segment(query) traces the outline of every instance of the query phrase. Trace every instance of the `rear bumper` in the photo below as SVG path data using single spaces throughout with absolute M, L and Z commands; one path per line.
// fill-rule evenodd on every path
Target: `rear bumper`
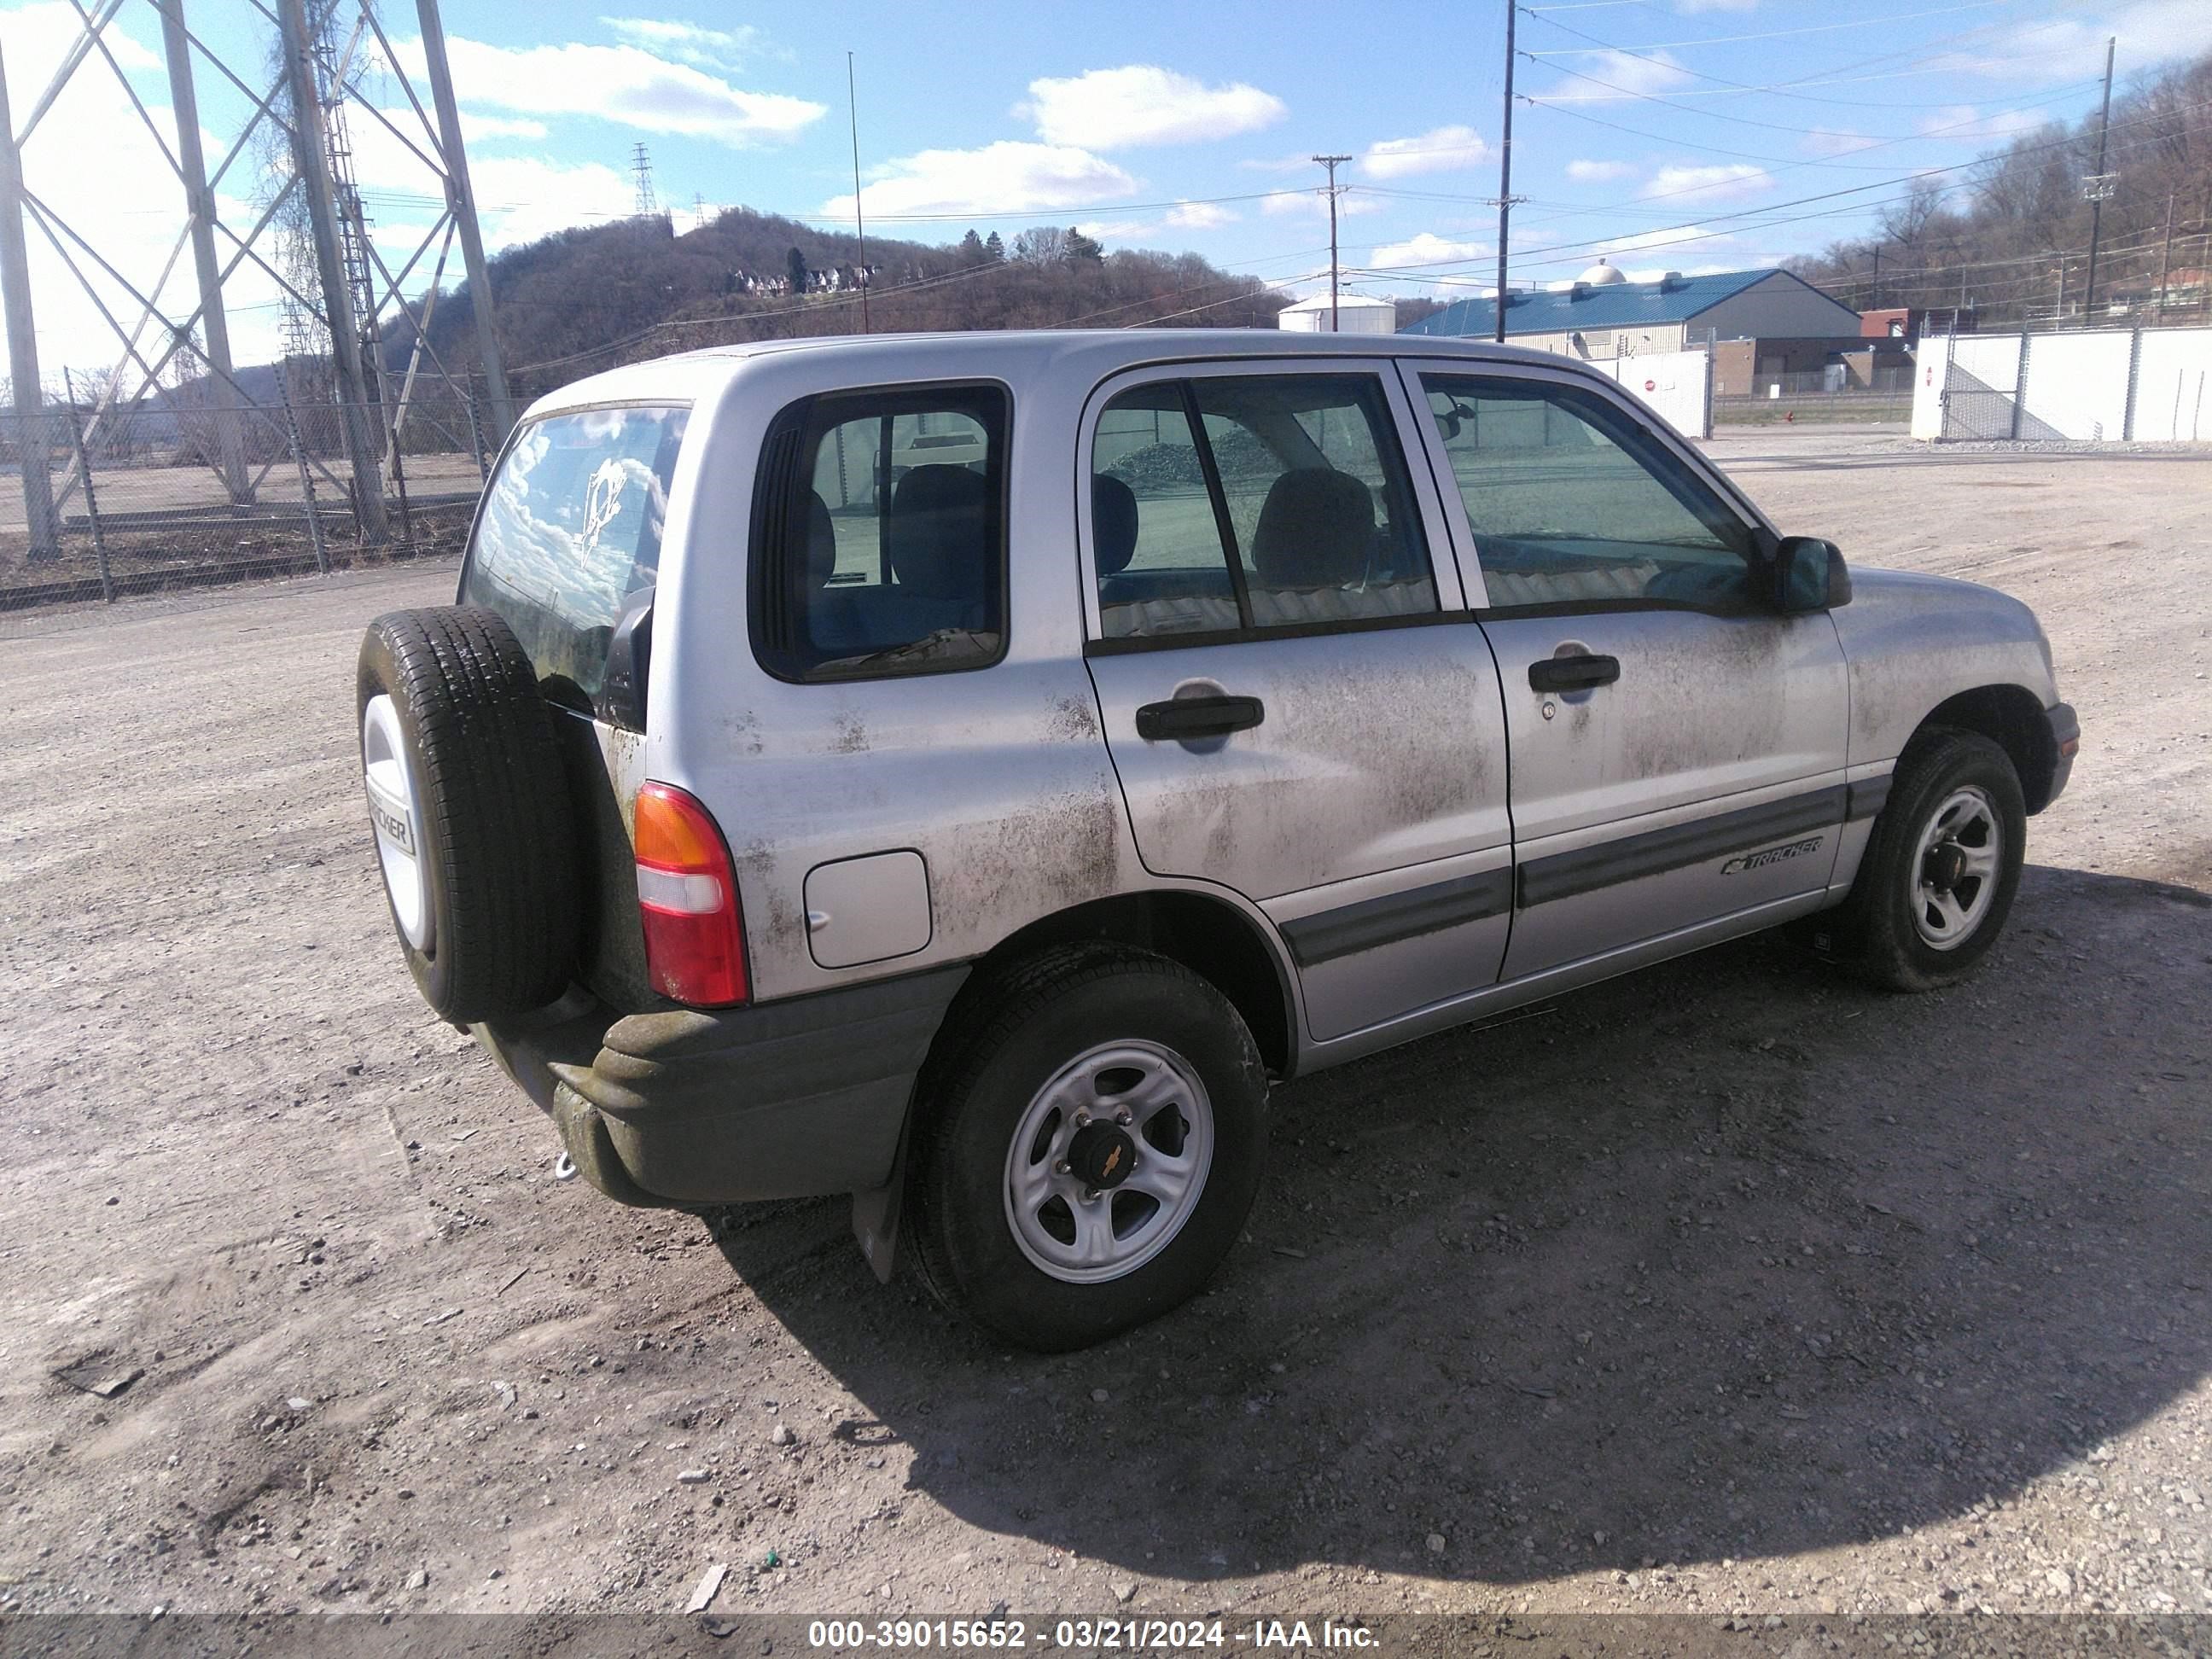
M 510 1077 L 550 1115 L 578 1170 L 608 1197 L 641 1206 L 678 1206 L 869 1191 L 890 1180 L 918 1069 L 968 969 L 960 966 L 718 1013 L 681 1010 L 621 1016 L 580 988 L 535 1014 L 471 1028 Z
M 2052 738 L 2054 760 L 2049 788 L 2042 805 L 2045 806 L 2058 798 L 2066 787 L 2079 744 L 2080 723 L 2074 708 L 2062 702 L 2045 711 Z

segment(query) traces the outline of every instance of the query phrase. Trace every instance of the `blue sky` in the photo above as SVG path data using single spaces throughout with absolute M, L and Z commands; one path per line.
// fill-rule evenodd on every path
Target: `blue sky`
M 1491 281 L 1504 5 L 1024 4 L 643 7 L 637 0 L 558 0 L 526 8 L 448 0 L 444 15 L 488 239 L 500 246 L 630 210 L 632 145 L 648 146 L 658 197 L 685 228 L 698 202 L 848 223 L 853 206 L 845 52 L 855 53 L 865 201 L 872 227 L 928 241 L 1042 222 L 1078 223 L 1111 246 L 1188 250 L 1301 293 L 1326 280 L 1328 218 L 1315 152 L 1349 154 L 1339 207 L 1351 285 L 1369 293 L 1480 293 Z M 1952 168 L 2021 130 L 2094 109 L 2106 35 L 2119 36 L 2119 77 L 2212 46 L 2209 0 L 1870 0 L 1853 9 L 1801 0 L 1570 0 L 1522 8 L 1515 136 L 1515 281 L 1561 281 L 1602 253 L 1632 272 L 1759 266 L 1855 231 L 1917 171 Z M 24 150 L 29 186 L 142 290 L 156 281 L 179 223 L 174 181 L 107 63 L 86 62 Z M 378 246 L 397 270 L 437 218 L 434 182 L 391 130 L 361 111 L 349 119 Z M 34 282 L 46 368 L 112 361 L 120 345 L 33 227 Z M 19 128 L 79 24 L 66 3 L 0 5 L 0 36 Z M 129 88 L 173 137 L 157 16 L 145 0 L 128 0 L 106 39 Z M 252 82 L 271 31 L 246 0 L 186 0 L 194 29 Z M 280 308 L 274 281 L 246 268 L 233 306 L 242 362 L 272 349 Z M 203 64 L 201 120 L 212 162 L 228 149 L 250 106 Z M 406 133 L 414 119 L 373 40 L 362 48 L 361 91 Z M 226 222 L 250 227 L 263 185 L 250 152 L 219 186 Z M 414 6 L 386 0 L 382 15 L 397 59 L 413 61 Z M 95 283 L 125 322 L 129 295 L 105 273 Z M 189 282 L 187 260 L 171 273 L 171 297 Z

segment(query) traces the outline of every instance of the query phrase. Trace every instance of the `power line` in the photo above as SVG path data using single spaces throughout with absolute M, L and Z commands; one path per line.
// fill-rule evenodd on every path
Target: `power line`
M 1980 166 L 1984 158 L 1979 158 L 1943 167 L 1923 169 L 1883 180 L 1738 210 L 1730 214 L 1707 216 L 1667 228 L 1700 232 L 1662 246 L 1680 246 L 1735 233 L 1731 231 L 1706 231 L 1705 226 L 1755 218 L 1792 208 L 1854 196 L 1900 184 L 1911 184 Z M 1575 252 L 1611 247 L 1622 239 L 1598 239 L 1553 250 L 1538 264 L 1559 263 Z M 2156 111 L 2117 125 L 2124 126 L 2165 120 L 2200 108 L 2212 107 L 2212 99 L 2170 109 Z M 1760 230 L 1829 216 L 1829 211 L 1765 221 L 1739 228 Z M 2076 141 L 2071 135 L 2044 144 L 2026 147 L 2021 153 L 2032 154 L 2069 145 Z M 1396 269 L 1410 270 L 1437 265 L 1464 264 L 1460 260 L 1420 262 Z M 1909 193 L 1881 201 L 1855 204 L 1855 208 L 1876 207 L 1909 199 Z M 1972 180 L 1962 180 L 1938 188 L 1944 192 L 1967 186 Z M 2141 142 L 2160 142 L 2154 134 Z
M 1771 164 L 1779 168 L 1814 167 L 1837 170 L 1887 171 L 1887 165 L 1765 156 L 1650 132 L 1567 107 L 1532 99 L 1531 102 L 1560 114 L 1674 148 L 1686 148 L 1736 159 Z M 1974 126 L 1990 118 L 1979 113 L 1967 119 L 1906 135 L 1832 135 L 1868 140 L 1850 153 L 1860 154 L 1902 143 L 1933 141 L 1960 128 Z M 1993 106 L 1991 114 L 2015 113 L 2057 103 L 2081 88 L 2098 84 L 2094 76 L 2031 95 L 2036 101 L 2015 100 Z M 1986 136 L 1993 139 L 2004 136 L 1994 133 Z M 1707 114 L 1711 112 L 1695 111 L 1686 113 Z
M 1882 16 L 1855 18 L 1846 21 L 1721 37 L 1706 37 L 1645 44 L 1633 48 L 1605 46 L 1545 50 L 1524 54 L 1533 58 L 1595 54 L 1601 52 L 1620 52 L 1633 57 L 1640 52 L 1747 42 L 1831 32 L 1990 8 L 2011 3 L 2011 0 L 1972 0 L 1967 3 Z M 1553 9 L 1522 8 L 1533 13 Z

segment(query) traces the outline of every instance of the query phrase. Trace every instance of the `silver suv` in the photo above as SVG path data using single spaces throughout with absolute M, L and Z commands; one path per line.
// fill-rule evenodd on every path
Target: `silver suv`
M 538 402 L 507 442 L 475 525 L 455 607 L 388 615 L 369 628 L 359 669 L 362 757 L 376 845 L 405 956 L 430 1006 L 473 1031 L 558 1128 L 565 1164 L 625 1203 L 680 1206 L 844 1192 L 878 1273 L 908 1255 L 934 1291 L 1005 1337 L 1048 1349 L 1083 1345 L 1173 1307 L 1202 1285 L 1237 1237 L 1261 1178 L 1270 1085 L 1729 938 L 1801 919 L 1814 948 L 1901 991 L 1952 982 L 1991 947 L 2014 898 L 2026 825 L 2064 786 L 2079 738 L 2033 615 L 1996 592 L 1929 576 L 1857 572 L 1825 540 L 1778 535 L 1747 498 L 1628 392 L 1561 358 L 1460 342 L 1217 331 L 845 338 L 707 350 L 595 375 Z

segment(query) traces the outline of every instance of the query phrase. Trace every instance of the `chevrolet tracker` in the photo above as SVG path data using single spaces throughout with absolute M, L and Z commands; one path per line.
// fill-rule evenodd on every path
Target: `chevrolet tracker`
M 392 613 L 369 627 L 357 671 L 362 754 L 375 847 L 404 956 L 428 1005 L 476 1036 L 555 1124 L 567 1163 L 622 1202 L 672 1206 L 851 1193 L 860 1240 L 879 1274 L 909 1258 L 934 1292 L 1007 1339 L 1048 1349 L 1092 1343 L 1192 1296 L 1236 1240 L 1261 1180 L 1272 1084 L 1761 928 L 1796 921 L 1824 955 L 1898 991 L 1944 987 L 1973 970 L 2002 929 L 2021 869 L 2026 823 L 2064 787 L 2079 739 L 2035 617 L 1995 591 L 1928 576 L 1848 569 L 1829 541 L 1787 535 L 1629 392 L 1560 357 L 1444 338 L 1136 331 L 860 337 L 717 349 L 615 369 L 540 399 L 508 437 L 477 514 L 453 606 Z

